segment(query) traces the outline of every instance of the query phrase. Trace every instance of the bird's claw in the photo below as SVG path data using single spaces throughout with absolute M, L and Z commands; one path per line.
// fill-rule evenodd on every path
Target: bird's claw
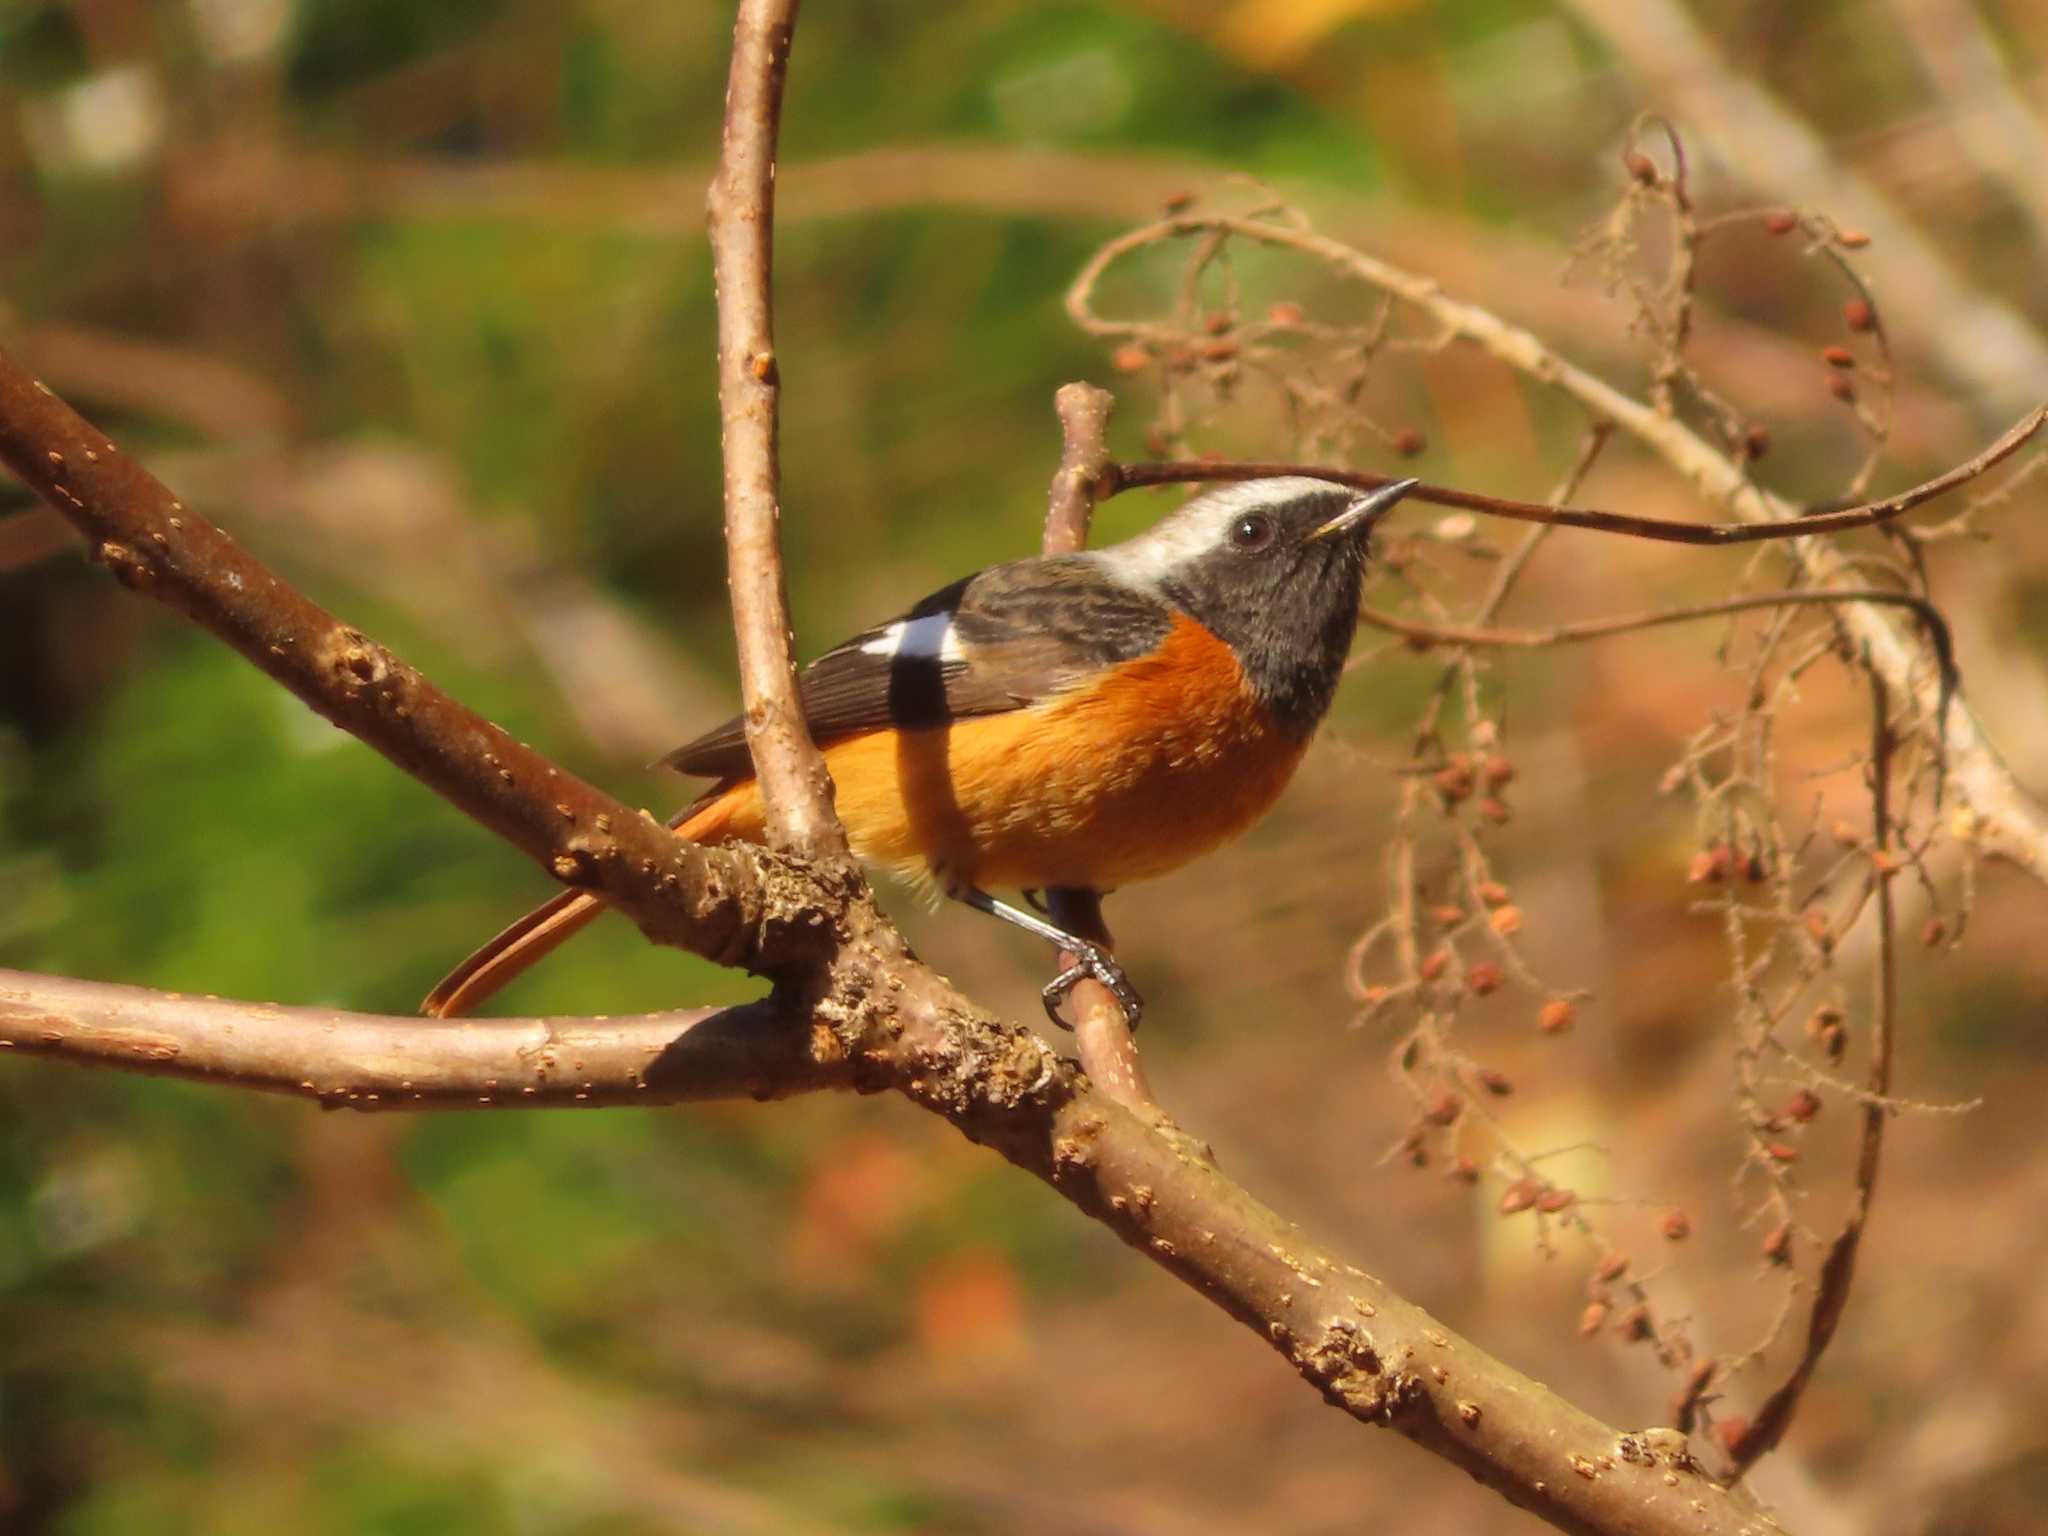
M 1071 1029 L 1072 1025 L 1058 1011 L 1075 986 L 1084 979 L 1093 979 L 1106 988 L 1122 1010 L 1127 1028 L 1135 1033 L 1143 1010 L 1143 1000 L 1130 983 L 1124 971 L 1107 951 L 1096 945 L 1082 941 L 1068 951 L 1074 955 L 1074 963 L 1044 987 L 1041 994 L 1049 1018 L 1061 1028 Z

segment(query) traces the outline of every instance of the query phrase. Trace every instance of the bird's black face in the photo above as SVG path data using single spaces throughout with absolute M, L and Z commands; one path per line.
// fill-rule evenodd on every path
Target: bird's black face
M 1115 551 L 1133 573 L 1152 577 L 1162 595 L 1231 645 L 1257 694 L 1284 728 L 1306 736 L 1327 712 L 1353 638 L 1371 527 L 1379 513 L 1399 499 L 1409 482 L 1364 495 L 1332 482 L 1292 477 L 1227 485 L 1193 499 L 1152 530 Z

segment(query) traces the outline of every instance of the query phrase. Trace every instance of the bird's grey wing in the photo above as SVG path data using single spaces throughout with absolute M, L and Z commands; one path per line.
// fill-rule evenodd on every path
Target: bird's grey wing
M 1173 619 L 1161 600 L 1115 580 L 1086 554 L 1036 558 L 989 568 L 934 593 L 894 620 L 862 632 L 811 663 L 799 676 L 799 697 L 814 739 L 826 743 L 886 727 L 916 728 L 1024 707 L 1116 663 L 1156 650 Z M 742 722 L 737 716 L 664 757 L 660 764 L 686 774 L 725 778 L 752 772 Z

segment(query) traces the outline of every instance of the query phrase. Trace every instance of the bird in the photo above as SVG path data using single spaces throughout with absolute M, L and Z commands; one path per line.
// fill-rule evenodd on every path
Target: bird
M 1228 483 L 1198 494 L 1131 539 L 1099 549 L 1021 559 L 970 574 L 816 658 L 798 676 L 798 701 L 833 779 L 836 808 L 856 857 L 1034 934 L 1074 960 L 1041 994 L 1050 1017 L 1080 978 L 1101 980 L 1136 1025 L 1143 1001 L 1106 948 L 991 894 L 992 889 L 1109 891 L 1168 873 L 1244 832 L 1279 799 L 1330 707 L 1355 634 L 1372 528 L 1418 482 L 1397 479 L 1365 493 L 1332 481 L 1290 475 Z M 669 822 L 679 837 L 706 844 L 765 841 L 765 809 L 739 716 L 661 758 L 661 766 L 714 782 Z M 601 897 L 566 890 L 504 929 L 453 970 L 421 1005 L 442 1018 L 468 1012 L 603 912 Z

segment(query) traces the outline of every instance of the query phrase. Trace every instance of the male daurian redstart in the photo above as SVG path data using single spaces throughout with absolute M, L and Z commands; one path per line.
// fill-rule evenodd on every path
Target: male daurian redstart
M 1049 1012 L 1083 974 L 1103 980 L 1135 1022 L 1140 1002 L 1106 950 L 988 895 L 989 888 L 1110 890 L 1169 871 L 1245 831 L 1281 794 L 1330 704 L 1353 638 L 1371 526 L 1416 483 L 1402 480 L 1365 495 L 1330 482 L 1292 476 L 1230 484 L 1193 498 L 1145 533 L 1103 550 L 1019 560 L 968 576 L 821 656 L 800 674 L 799 699 L 835 782 L 836 806 L 854 853 L 1045 938 L 1080 961 L 1045 990 Z M 670 753 L 663 765 L 717 782 L 672 822 L 679 836 L 705 843 L 763 839 L 764 809 L 739 718 Z M 568 890 L 506 928 L 443 980 L 422 1006 L 432 1015 L 458 1015 L 481 1002 L 601 913 L 599 898 Z

